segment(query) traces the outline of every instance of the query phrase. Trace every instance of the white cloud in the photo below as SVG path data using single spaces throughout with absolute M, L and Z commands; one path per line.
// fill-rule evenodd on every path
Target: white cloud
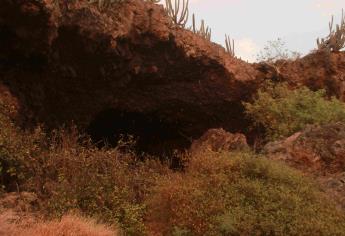
M 338 14 L 341 10 L 342 7 L 344 7 L 344 0 L 319 0 L 314 4 L 314 8 L 316 8 L 322 15 L 323 16 L 329 16 L 334 14 Z
M 240 57 L 244 60 L 248 60 L 250 62 L 254 62 L 256 58 L 257 53 L 258 53 L 260 48 L 252 39 L 248 38 L 242 38 L 238 40 L 235 40 L 235 52 L 236 56 Z

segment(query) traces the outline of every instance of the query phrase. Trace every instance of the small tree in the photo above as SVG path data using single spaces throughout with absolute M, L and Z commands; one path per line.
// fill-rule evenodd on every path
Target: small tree
M 267 43 L 263 50 L 261 50 L 257 56 L 257 61 L 265 61 L 269 63 L 272 63 L 278 60 L 284 59 L 283 60 L 295 59 L 299 58 L 301 54 L 298 52 L 288 50 L 285 43 L 281 38 L 277 38 L 277 40 L 269 41 Z

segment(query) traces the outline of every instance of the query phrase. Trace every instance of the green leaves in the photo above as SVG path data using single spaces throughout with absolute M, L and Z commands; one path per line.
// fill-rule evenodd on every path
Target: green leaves
M 148 222 L 160 226 L 157 230 L 160 235 L 337 235 L 345 229 L 344 216 L 341 212 L 336 210 L 330 201 L 326 201 L 322 192 L 308 179 L 300 173 L 280 163 L 272 161 L 248 152 L 228 153 L 205 153 L 192 157 L 183 173 L 177 173 L 158 180 L 157 186 L 148 200 Z
M 247 115 L 259 126 L 263 126 L 267 130 L 268 139 L 272 140 L 291 135 L 310 124 L 326 124 L 332 122 L 342 121 L 345 122 L 345 104 L 335 98 L 327 99 L 325 90 L 321 90 L 314 92 L 305 87 L 302 87 L 295 90 L 290 90 L 287 84 L 268 84 L 265 89 L 260 89 L 256 97 L 252 103 L 244 103 Z

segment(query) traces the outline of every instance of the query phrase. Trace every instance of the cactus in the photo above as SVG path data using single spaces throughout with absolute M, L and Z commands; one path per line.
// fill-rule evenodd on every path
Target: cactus
M 189 0 L 182 0 L 182 7 L 181 4 L 181 0 L 174 0 L 174 4 L 172 4 L 172 0 L 165 0 L 165 10 L 176 26 L 184 28 L 188 20 L 189 16 L 189 11 L 188 7 L 189 3 Z
M 227 35 L 225 35 L 225 39 L 226 51 L 230 56 L 235 57 L 235 46 L 234 41 L 232 38 L 232 42 L 229 36 Z
M 344 11 L 342 8 L 342 12 L 341 23 L 336 25 L 336 29 L 334 31 L 333 26 L 334 20 L 334 16 L 332 16 L 331 20 L 329 23 L 329 29 L 330 33 L 329 34 L 326 38 L 322 38 L 322 39 L 317 38 L 317 44 L 318 50 L 325 50 L 331 52 L 338 52 L 345 47 L 345 18 Z
M 200 29 L 197 29 L 196 26 L 195 20 L 195 16 L 193 13 L 192 20 L 192 28 L 191 30 L 196 34 L 210 41 L 211 41 L 211 28 L 207 27 L 209 26 L 205 27 L 205 25 L 204 20 L 201 20 L 201 24 Z

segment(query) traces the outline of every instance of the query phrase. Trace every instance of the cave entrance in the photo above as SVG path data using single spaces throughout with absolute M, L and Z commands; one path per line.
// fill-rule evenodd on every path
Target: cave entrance
M 90 136 L 92 141 L 99 147 L 106 146 L 104 145 L 116 146 L 121 139 L 131 136 L 136 140 L 135 147 L 137 154 L 141 155 L 145 153 L 162 157 L 170 157 L 174 154 L 175 150 L 184 150 L 190 146 L 190 141 L 182 135 L 177 125 L 173 125 L 163 121 L 156 116 L 132 112 L 125 112 L 113 109 L 109 109 L 99 113 L 91 123 L 87 129 L 87 132 Z

